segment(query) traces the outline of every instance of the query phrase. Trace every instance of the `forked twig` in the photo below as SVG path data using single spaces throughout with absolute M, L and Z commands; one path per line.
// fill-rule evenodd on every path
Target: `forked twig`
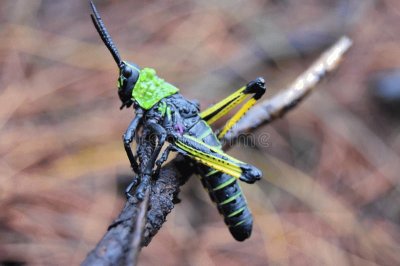
M 175 159 L 162 168 L 159 178 L 152 185 L 148 198 L 150 207 L 147 213 L 147 222 L 145 222 L 146 203 L 141 204 L 134 199 L 128 201 L 116 221 L 109 229 L 93 251 L 89 253 L 82 265 L 135 265 L 141 247 L 148 244 L 164 223 L 168 214 L 173 208 L 177 200 L 179 189 L 193 173 L 193 169 L 185 158 L 178 155 Z M 302 74 L 286 89 L 272 98 L 264 101 L 253 108 L 245 116 L 227 136 L 226 140 L 234 140 L 240 133 L 249 131 L 271 122 L 287 113 L 309 94 L 318 82 L 338 65 L 345 52 L 350 48 L 352 41 L 346 37 L 342 37 L 335 44 L 313 63 L 311 67 Z M 143 238 L 141 237 L 143 225 L 144 229 Z

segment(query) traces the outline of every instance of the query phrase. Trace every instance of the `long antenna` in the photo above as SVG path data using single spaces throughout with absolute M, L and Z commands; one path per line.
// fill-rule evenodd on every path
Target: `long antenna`
M 90 5 L 92 10 L 94 14 L 90 14 L 94 25 L 104 43 L 108 49 L 111 53 L 118 66 L 121 66 L 122 61 L 119 53 L 113 41 L 104 24 L 100 16 L 100 15 L 92 1 L 90 1 Z

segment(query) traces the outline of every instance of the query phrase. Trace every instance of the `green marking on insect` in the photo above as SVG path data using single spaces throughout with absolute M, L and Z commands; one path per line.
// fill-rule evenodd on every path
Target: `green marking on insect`
M 167 115 L 167 117 L 170 121 L 172 117 L 171 113 L 171 111 L 170 107 L 167 107 L 166 111 Z
M 242 224 L 247 220 L 243 220 L 239 222 L 232 226 L 233 227 L 234 227 L 238 226 Z
M 243 211 L 246 207 L 243 207 L 239 209 L 240 210 L 235 211 L 227 216 L 229 218 L 234 216 L 238 214 Z
M 220 171 L 216 170 L 212 170 L 206 174 L 206 177 L 210 176 Z
M 232 178 L 216 187 L 216 188 L 213 189 L 213 191 L 216 191 L 221 189 L 231 184 L 236 181 L 236 179 L 232 177 Z
M 141 107 L 147 110 L 154 106 L 158 102 L 162 99 L 177 93 L 179 89 L 160 78 L 156 75 L 156 71 L 151 68 L 145 68 L 140 71 L 139 78 L 133 89 L 132 94 L 133 99 L 137 101 Z
M 242 193 L 241 191 L 239 192 L 233 196 L 218 204 L 220 206 L 225 205 L 233 201 L 239 197 Z
M 162 116 L 164 116 L 166 112 L 167 106 L 165 102 L 163 102 L 158 106 L 158 110 Z

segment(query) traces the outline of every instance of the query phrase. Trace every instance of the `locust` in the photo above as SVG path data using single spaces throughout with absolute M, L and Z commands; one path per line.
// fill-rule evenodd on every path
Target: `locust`
M 266 90 L 265 81 L 262 77 L 258 77 L 225 98 L 201 112 L 198 102 L 186 99 L 179 93 L 179 89 L 158 76 L 155 70 L 147 67 L 142 68 L 131 62 L 122 60 L 119 52 L 104 24 L 93 2 L 91 0 L 91 19 L 99 35 L 113 57 L 119 69 L 119 75 L 117 83 L 118 94 L 122 104 L 120 108 L 133 108 L 135 115 L 123 136 L 123 145 L 135 176 L 126 190 L 127 197 L 135 197 L 141 201 L 152 181 L 159 177 L 160 170 L 171 152 L 181 154 L 193 162 L 197 172 L 201 177 L 201 181 L 218 210 L 232 235 L 237 241 L 243 241 L 250 237 L 252 230 L 253 218 L 239 184 L 238 180 L 251 184 L 261 179 L 262 172 L 254 166 L 241 161 L 225 153 L 222 149 L 222 141 L 224 137 L 256 102 L 262 97 Z M 235 107 L 239 108 L 228 120 L 222 128 L 215 130 L 211 126 L 223 117 L 228 115 Z M 150 154 L 146 154 L 146 150 L 142 144 L 146 141 L 152 141 L 153 145 Z M 132 150 L 132 143 L 135 139 L 137 144 L 136 151 Z M 141 164 L 143 155 L 148 157 L 145 164 Z

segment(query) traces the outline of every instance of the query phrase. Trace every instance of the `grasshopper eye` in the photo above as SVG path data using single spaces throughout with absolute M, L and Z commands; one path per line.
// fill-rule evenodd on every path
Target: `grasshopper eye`
M 125 78 L 129 78 L 132 74 L 132 68 L 128 67 L 130 66 L 125 66 L 122 71 L 122 73 Z

